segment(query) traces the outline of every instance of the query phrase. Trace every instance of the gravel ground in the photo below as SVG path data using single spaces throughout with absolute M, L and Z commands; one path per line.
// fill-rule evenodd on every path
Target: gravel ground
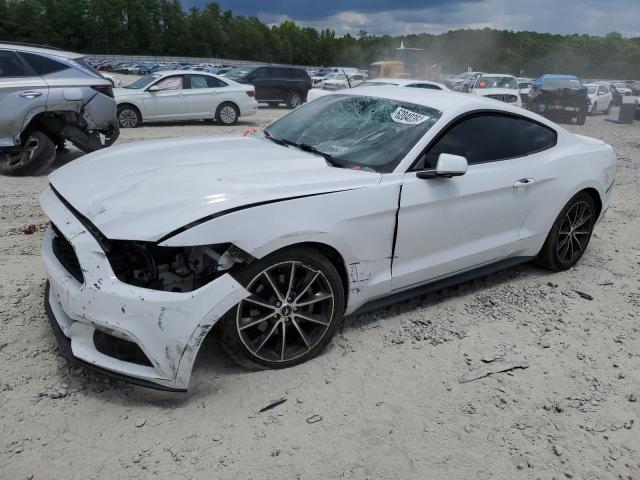
M 47 182 L 46 176 L 0 179 L 0 479 L 127 479 L 131 478 L 236 479 L 492 479 L 640 479 L 640 177 L 640 123 L 630 126 L 612 125 L 599 116 L 588 118 L 586 126 L 569 126 L 569 130 L 603 139 L 615 146 L 620 164 L 612 206 L 598 227 L 584 259 L 571 271 L 554 274 L 526 265 L 369 314 L 347 319 L 331 347 L 317 359 L 284 371 L 249 372 L 235 366 L 208 340 L 196 363 L 189 394 L 167 394 L 119 383 L 68 365 L 59 355 L 43 309 L 44 272 L 39 251 L 46 220 L 36 200 Z M 287 111 L 283 109 L 264 109 L 231 128 L 208 123 L 194 123 L 124 130 L 119 142 L 175 136 L 235 134 L 264 125 Z M 478 368 L 495 368 L 505 362 L 528 366 L 460 384 L 459 379 Z M 262 414 L 257 411 L 280 397 L 288 401 Z M 28 235 L 22 230 L 32 223 L 37 231 Z M 77 156 L 73 151 L 55 165 Z

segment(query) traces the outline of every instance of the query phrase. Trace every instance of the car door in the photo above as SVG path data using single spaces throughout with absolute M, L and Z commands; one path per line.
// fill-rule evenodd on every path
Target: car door
M 7 146 L 13 146 L 26 123 L 37 114 L 46 111 L 48 95 L 48 86 L 44 79 L 33 71 L 31 67 L 14 52 L 9 50 L 0 50 L 0 147 Z
M 269 68 L 265 67 L 259 67 L 249 74 L 247 78 L 250 83 L 255 86 L 256 96 L 256 100 L 263 101 L 277 99 L 274 95 L 272 80 L 269 77 Z
M 609 109 L 612 99 L 612 95 L 609 90 L 606 86 L 598 86 L 598 105 L 602 111 L 606 111 Z
M 145 120 L 179 120 L 188 118 L 188 105 L 184 93 L 184 75 L 171 75 L 162 78 L 147 88 L 143 100 Z M 157 86 L 157 90 L 153 89 Z
M 214 118 L 216 109 L 219 102 L 218 97 L 219 89 L 214 88 L 217 84 L 219 88 L 222 83 L 213 77 L 203 75 L 189 74 L 185 76 L 185 85 L 184 96 L 187 102 L 188 110 L 188 117 L 192 119 L 197 119 Z
M 508 256 L 520 239 L 521 229 L 528 214 L 550 174 L 540 156 L 556 143 L 556 133 L 547 127 L 519 117 L 495 112 L 474 114 L 455 121 L 443 130 L 417 161 L 413 169 L 405 174 L 399 205 L 397 232 L 392 271 L 393 290 L 406 288 L 495 262 Z M 416 171 L 434 169 L 441 152 L 464 156 L 470 164 L 467 172 L 460 177 L 422 179 L 417 177 Z

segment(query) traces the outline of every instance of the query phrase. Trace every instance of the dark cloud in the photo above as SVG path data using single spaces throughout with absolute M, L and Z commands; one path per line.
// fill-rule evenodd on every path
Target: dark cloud
M 322 0 L 218 0 L 221 7 L 240 15 L 256 16 L 266 23 L 279 23 L 286 19 L 291 19 L 302 25 L 335 30 L 339 34 L 356 33 L 360 30 L 365 30 L 372 34 L 387 34 L 396 35 L 416 33 L 441 33 L 452 29 L 485 27 L 520 31 L 525 30 L 564 34 L 583 34 L 604 35 L 614 30 L 628 37 L 640 37 L 640 0 Z M 209 0 L 182 0 L 185 6 L 204 6 Z

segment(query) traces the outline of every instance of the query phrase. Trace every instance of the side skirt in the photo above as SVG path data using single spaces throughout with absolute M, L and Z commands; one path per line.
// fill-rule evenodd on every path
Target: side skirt
M 399 302 L 418 296 L 433 292 L 478 278 L 490 275 L 514 266 L 528 262 L 536 257 L 512 257 L 458 274 L 448 277 L 398 291 L 392 291 L 389 295 L 372 301 L 365 304 L 350 315 L 357 315 L 365 313 Z

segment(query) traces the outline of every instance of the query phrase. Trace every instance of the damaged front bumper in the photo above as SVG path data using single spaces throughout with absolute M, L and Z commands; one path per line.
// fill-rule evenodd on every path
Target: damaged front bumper
M 54 233 L 51 227 L 45 232 L 42 255 L 48 277 L 45 305 L 58 341 L 61 353 L 72 360 L 124 380 L 144 386 L 174 391 L 186 391 L 197 353 L 204 339 L 214 324 L 231 308 L 249 294 L 230 274 L 225 274 L 196 290 L 182 293 L 151 290 L 126 284 L 118 280 L 98 242 L 49 187 L 41 196 L 41 204 L 45 213 L 71 246 L 82 273 L 81 282 L 74 276 L 54 252 L 53 243 Z

